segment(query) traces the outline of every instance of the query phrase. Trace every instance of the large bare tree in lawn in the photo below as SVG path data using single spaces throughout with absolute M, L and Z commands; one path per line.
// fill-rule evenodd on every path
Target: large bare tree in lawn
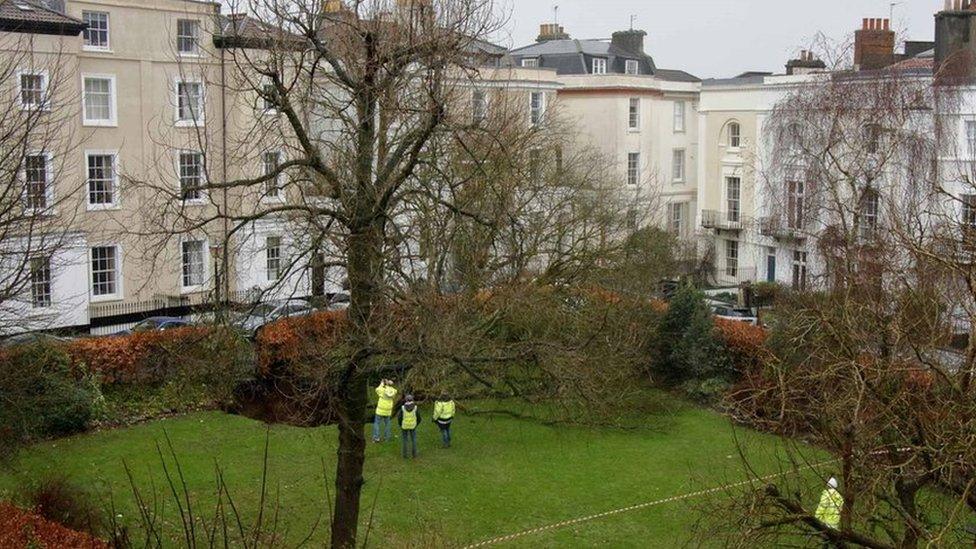
M 497 8 L 491 0 L 391 1 L 245 0 L 227 3 L 230 11 L 249 15 L 222 17 L 214 41 L 225 66 L 219 75 L 207 75 L 208 96 L 229 96 L 224 116 L 224 143 L 205 130 L 184 132 L 173 146 L 205 151 L 207 175 L 188 190 L 198 203 L 188 206 L 187 190 L 146 178 L 133 184 L 154 187 L 144 207 L 156 224 L 143 234 L 156 251 L 186 235 L 219 232 L 226 256 L 249 253 L 239 264 L 264 261 L 232 243 L 248 240 L 261 223 L 275 223 L 286 230 L 279 288 L 326 264 L 344 274 L 351 298 L 343 356 L 329 384 L 338 424 L 339 444 L 331 544 L 344 549 L 356 545 L 363 474 L 369 379 L 380 357 L 396 355 L 389 347 L 391 304 L 410 287 L 427 286 L 437 292 L 463 278 L 469 253 L 485 258 L 481 269 L 468 280 L 475 286 L 523 278 L 529 271 L 564 262 L 568 250 L 595 250 L 609 241 L 605 228 L 576 223 L 578 229 L 560 234 L 543 217 L 570 211 L 569 206 L 603 204 L 594 185 L 596 164 L 584 176 L 589 192 L 555 189 L 556 167 L 582 163 L 582 155 L 562 154 L 540 137 L 548 122 L 540 111 L 530 120 L 529 92 L 520 92 L 510 111 L 502 89 L 484 105 L 472 105 L 473 83 L 481 70 L 492 70 L 483 40 L 497 27 Z M 460 234 L 465 235 L 467 252 L 442 244 Z M 284 152 L 272 162 L 255 163 L 267 151 Z M 239 176 L 218 168 L 221 162 L 241 168 Z M 181 71 L 198 70 L 190 63 L 181 63 Z M 537 261 L 523 262 L 527 248 Z

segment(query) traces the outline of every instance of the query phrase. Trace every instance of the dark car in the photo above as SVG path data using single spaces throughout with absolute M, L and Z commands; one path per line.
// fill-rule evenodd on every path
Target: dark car
M 28 332 L 6 337 L 0 341 L 0 347 L 11 347 L 24 345 L 45 344 L 60 344 L 69 342 L 70 339 L 42 332 Z
M 113 335 L 128 335 L 133 333 L 157 331 L 162 331 L 191 326 L 191 323 L 183 319 L 175 317 L 152 317 L 144 320 L 129 329 L 118 332 Z

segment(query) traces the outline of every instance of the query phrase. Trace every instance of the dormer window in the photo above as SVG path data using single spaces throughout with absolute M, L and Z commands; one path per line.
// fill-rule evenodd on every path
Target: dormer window
M 639 62 L 636 60 L 627 59 L 625 65 L 625 73 L 628 75 L 640 75 L 639 68 Z
M 602 75 L 607 73 L 607 58 L 594 58 L 592 61 L 592 74 L 597 74 Z
M 521 60 L 521 66 L 524 68 L 538 68 L 538 58 L 527 58 Z

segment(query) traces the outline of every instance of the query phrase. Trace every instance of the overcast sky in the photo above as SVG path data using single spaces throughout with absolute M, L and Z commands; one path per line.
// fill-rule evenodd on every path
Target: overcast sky
M 748 70 L 783 71 L 786 61 L 800 49 L 810 45 L 811 39 L 819 31 L 837 39 L 843 39 L 861 26 L 861 19 L 867 17 L 888 18 L 891 0 L 500 0 L 509 18 L 506 34 L 497 38 L 502 45 L 516 47 L 535 42 L 540 23 L 553 21 L 553 5 L 559 5 L 558 21 L 573 38 L 609 38 L 612 31 L 629 29 L 631 14 L 636 16 L 635 27 L 649 32 L 645 48 L 659 67 L 685 70 L 701 77 L 729 77 Z M 893 25 L 900 34 L 914 40 L 932 40 L 934 35 L 934 13 L 943 7 L 944 0 L 903 0 L 894 10 Z

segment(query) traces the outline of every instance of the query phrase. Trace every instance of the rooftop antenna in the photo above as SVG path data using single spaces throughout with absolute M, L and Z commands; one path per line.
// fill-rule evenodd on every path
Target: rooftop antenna
M 634 30 L 635 24 L 637 18 L 636 14 L 630 16 L 630 30 Z
M 895 8 L 896 7 L 902 4 L 904 2 L 891 2 L 889 6 L 890 7 L 889 18 L 891 21 L 893 26 L 894 24 L 894 19 L 893 15 Z

